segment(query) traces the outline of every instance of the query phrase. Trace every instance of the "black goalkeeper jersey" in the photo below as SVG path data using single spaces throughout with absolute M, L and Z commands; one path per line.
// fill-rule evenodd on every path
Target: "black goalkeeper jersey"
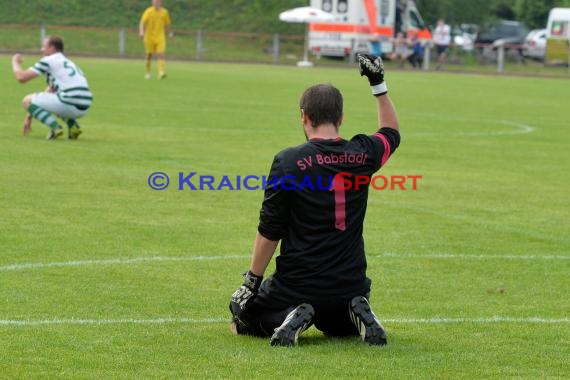
M 291 289 L 312 297 L 322 297 L 361 294 L 369 284 L 366 275 L 366 261 L 362 234 L 368 196 L 368 186 L 362 179 L 370 178 L 387 160 L 399 145 L 400 137 L 398 130 L 382 127 L 378 132 L 370 136 L 358 134 L 349 141 L 342 139 L 331 140 L 313 139 L 299 146 L 283 150 L 275 156 L 265 188 L 265 195 L 260 214 L 259 233 L 270 240 L 281 240 L 280 254 L 276 259 L 276 271 L 273 276 L 281 283 Z M 338 172 L 355 183 L 358 178 L 359 184 L 346 182 L 341 186 L 333 181 Z

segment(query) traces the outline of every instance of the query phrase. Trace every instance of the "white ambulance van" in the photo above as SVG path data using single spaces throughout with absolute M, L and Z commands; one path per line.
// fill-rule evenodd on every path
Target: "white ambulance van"
M 416 34 L 421 40 L 431 40 L 431 32 L 426 27 L 414 1 L 410 0 L 311 0 L 311 6 L 333 14 L 335 21 L 327 22 L 317 22 L 309 24 L 309 48 L 314 55 L 321 56 L 346 57 L 360 52 L 378 54 L 390 54 L 393 49 L 393 39 L 398 32 L 405 32 L 409 38 Z
M 547 41 L 545 62 L 551 64 L 569 64 L 570 56 L 570 8 L 553 8 L 549 13 L 547 25 Z

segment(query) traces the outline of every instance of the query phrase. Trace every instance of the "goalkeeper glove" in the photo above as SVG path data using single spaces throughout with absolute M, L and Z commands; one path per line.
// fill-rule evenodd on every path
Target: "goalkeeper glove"
M 240 317 L 246 308 L 250 305 L 257 294 L 264 276 L 258 276 L 249 271 L 244 274 L 244 282 L 233 294 L 231 298 L 229 308 L 233 316 L 233 321 L 239 324 L 244 324 Z
M 365 54 L 358 54 L 357 56 L 359 63 L 359 69 L 361 76 L 365 76 L 367 77 L 371 87 L 372 93 L 375 96 L 381 96 L 387 94 L 387 88 L 386 84 L 384 80 L 384 70 L 383 63 L 380 57 L 377 57 L 373 55 Z

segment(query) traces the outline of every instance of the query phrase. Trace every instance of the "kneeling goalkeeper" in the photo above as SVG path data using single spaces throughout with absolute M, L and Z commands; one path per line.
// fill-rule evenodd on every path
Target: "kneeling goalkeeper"
M 362 54 L 359 58 L 360 73 L 368 78 L 377 105 L 379 129 L 371 135 L 358 134 L 348 141 L 340 137 L 339 131 L 343 118 L 343 99 L 339 90 L 328 83 L 309 87 L 300 98 L 300 116 L 307 143 L 283 150 L 276 155 L 272 164 L 260 215 L 260 221 L 253 251 L 250 269 L 244 275 L 244 282 L 232 295 L 230 305 L 232 316 L 231 330 L 236 334 L 244 334 L 270 338 L 271 345 L 295 346 L 300 333 L 312 325 L 328 336 L 360 336 L 367 344 L 382 345 L 387 343 L 386 332 L 370 307 L 369 300 L 371 281 L 366 275 L 367 266 L 362 235 L 368 196 L 368 184 L 348 187 L 330 185 L 330 190 L 313 189 L 299 184 L 308 176 L 313 184 L 334 178 L 338 173 L 349 173 L 355 176 L 371 176 L 383 166 L 399 145 L 400 137 L 397 113 L 387 93 L 383 65 L 380 58 Z M 317 162 L 316 155 L 329 156 L 363 153 L 365 161 L 327 164 Z M 263 282 L 263 276 L 280 240 L 280 254 L 276 259 L 276 271 Z M 285 177 L 297 181 L 297 186 L 279 187 L 279 180 Z

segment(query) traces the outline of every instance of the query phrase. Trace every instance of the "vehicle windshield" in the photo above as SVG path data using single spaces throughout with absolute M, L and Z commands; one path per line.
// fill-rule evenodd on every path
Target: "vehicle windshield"
M 488 25 L 481 30 L 481 35 L 486 37 L 501 38 L 515 37 L 528 34 L 528 32 L 524 25 L 520 24 L 502 23 L 494 24 Z
M 410 25 L 413 27 L 420 29 L 424 29 L 425 27 L 425 25 L 420 15 L 412 10 L 410 13 Z

